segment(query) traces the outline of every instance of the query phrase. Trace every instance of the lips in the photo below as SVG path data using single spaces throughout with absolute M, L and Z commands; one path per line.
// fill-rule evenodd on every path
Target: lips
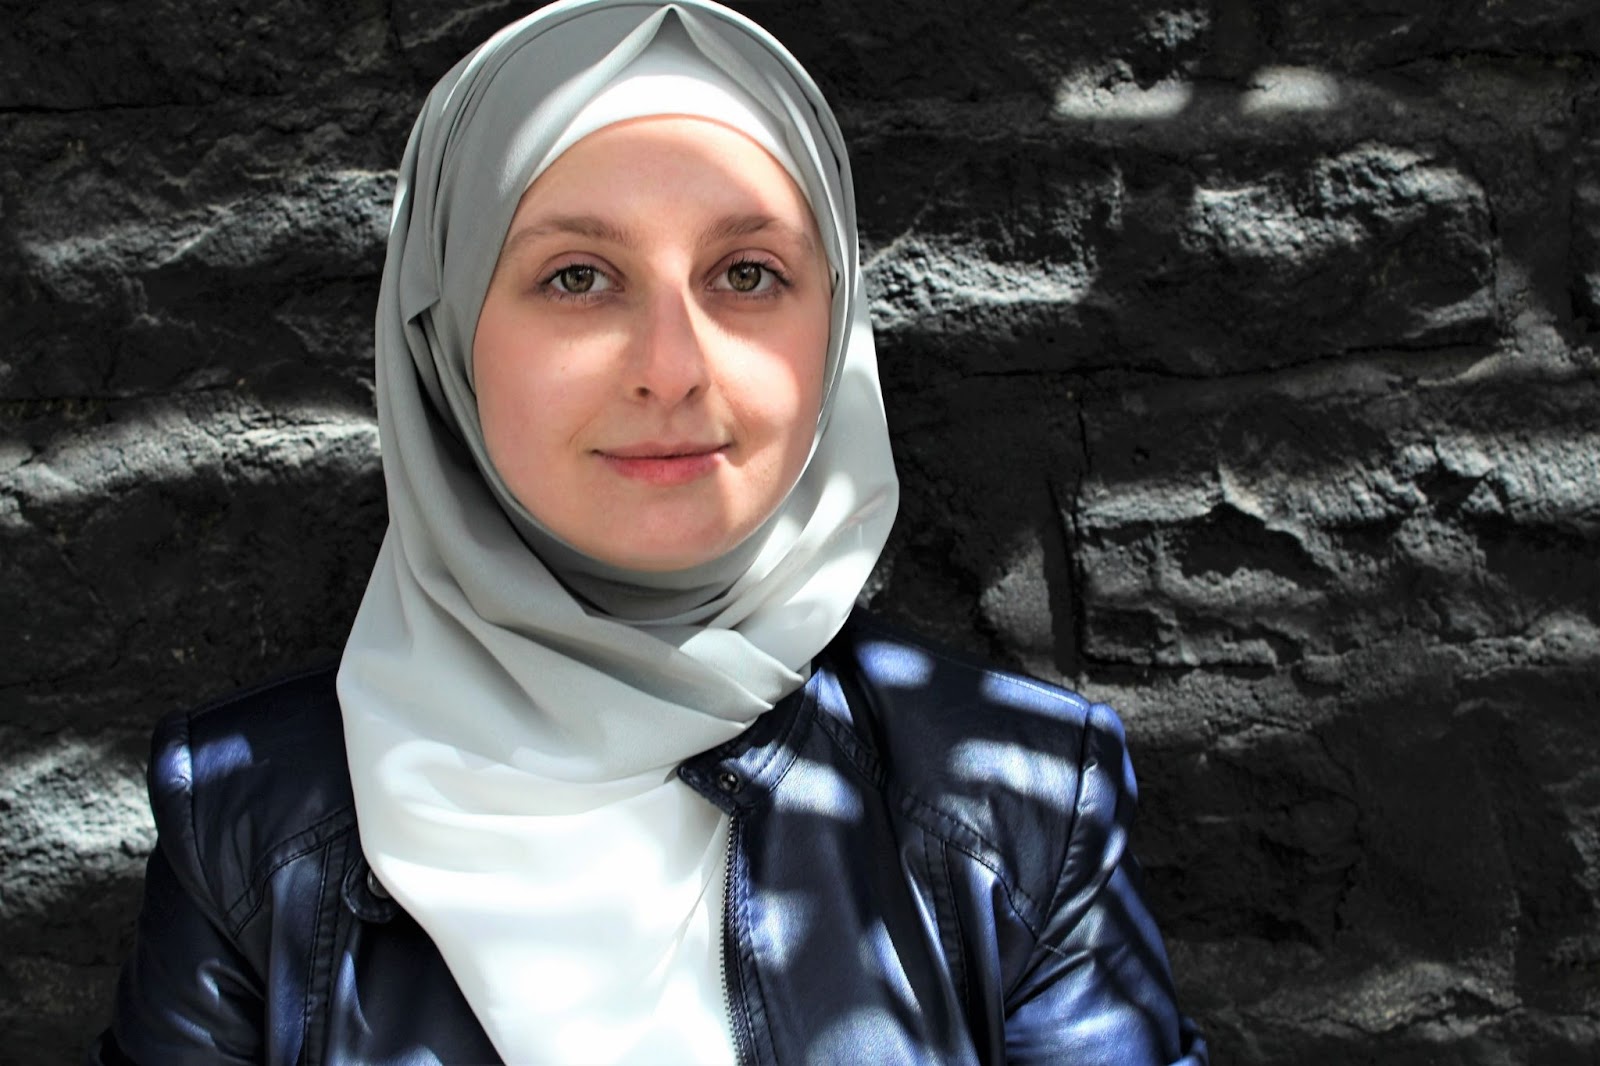
M 652 486 L 670 487 L 688 484 L 714 473 L 725 460 L 727 444 L 688 442 L 661 442 L 651 441 L 599 449 L 595 453 L 609 469 L 623 477 Z
M 627 459 L 668 459 L 698 456 L 722 450 L 727 445 L 715 443 L 663 442 L 650 441 L 621 446 L 598 449 L 601 455 L 612 458 Z

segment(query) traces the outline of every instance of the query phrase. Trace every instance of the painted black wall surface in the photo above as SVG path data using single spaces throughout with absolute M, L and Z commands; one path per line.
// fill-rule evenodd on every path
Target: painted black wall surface
M 874 607 L 961 645 L 1114 702 L 1125 715 L 1144 787 L 1137 841 L 1187 1007 L 1209 1031 L 1219 1063 L 1595 1064 L 1600 1052 L 1600 357 L 1600 19 L 1591 0 L 962 0 L 753 0 L 741 6 L 792 46 L 837 103 L 854 155 L 884 380 L 906 499 L 874 588 Z M 384 524 L 368 340 L 393 171 L 421 95 L 457 56 L 527 5 L 496 0 L 0 1 L 0 930 L 0 1060 L 67 1062 L 104 1021 L 151 840 L 140 775 L 150 723 L 168 709 L 338 653 Z

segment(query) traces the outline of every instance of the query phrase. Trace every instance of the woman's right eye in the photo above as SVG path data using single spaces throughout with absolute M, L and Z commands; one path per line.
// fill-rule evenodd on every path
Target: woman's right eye
M 585 264 L 573 264 L 557 270 L 546 280 L 545 285 L 550 288 L 559 296 L 577 296 L 590 295 L 610 289 L 612 285 L 609 278 L 596 267 Z

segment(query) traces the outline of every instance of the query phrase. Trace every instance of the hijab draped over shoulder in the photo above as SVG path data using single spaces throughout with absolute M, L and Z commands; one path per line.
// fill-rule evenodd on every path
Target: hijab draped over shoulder
M 717 965 L 727 818 L 675 777 L 680 762 L 734 737 L 804 681 L 812 659 L 842 626 L 887 537 L 898 499 L 861 276 L 850 169 L 836 120 L 808 75 L 772 37 L 740 15 L 703 0 L 660 5 L 624 0 L 564 0 L 505 28 L 454 67 L 429 94 L 401 162 L 376 323 L 376 391 L 390 524 L 345 651 L 338 681 L 362 846 L 376 876 L 433 939 L 489 1037 L 507 1061 L 712 1061 L 732 1059 Z M 565 545 L 518 502 L 490 463 L 478 417 L 471 353 L 477 318 L 519 198 L 538 173 L 594 124 L 597 112 L 613 121 L 650 114 L 697 114 L 738 127 L 782 162 L 810 203 L 834 278 L 824 400 L 808 465 L 773 515 L 730 553 L 687 571 L 648 574 L 615 568 Z M 664 71 L 705 91 L 611 92 Z

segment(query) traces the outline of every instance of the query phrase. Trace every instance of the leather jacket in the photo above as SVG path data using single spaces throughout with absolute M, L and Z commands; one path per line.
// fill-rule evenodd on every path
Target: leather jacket
M 858 612 L 814 664 L 810 680 L 733 741 L 683 763 L 681 779 L 731 817 L 722 962 L 735 1047 L 744 1063 L 1206 1063 L 1205 1043 L 1176 1008 L 1167 959 L 1125 844 L 1136 793 L 1120 725 L 1111 710 L 1046 684 L 937 651 Z M 135 947 L 120 980 L 113 1024 L 91 1051 L 89 1062 L 180 1066 L 187 1063 L 364 1064 L 500 1062 L 430 939 L 369 874 L 359 843 L 331 667 L 163 720 L 156 733 L 148 779 L 160 838 L 150 861 Z

